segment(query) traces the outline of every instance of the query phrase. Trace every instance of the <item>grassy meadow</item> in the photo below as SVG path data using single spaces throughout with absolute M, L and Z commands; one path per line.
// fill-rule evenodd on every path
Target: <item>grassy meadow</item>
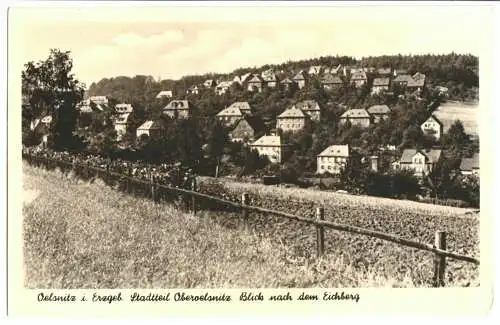
M 238 214 L 221 212 L 200 212 L 195 216 L 165 204 L 155 205 L 149 200 L 128 196 L 105 185 L 99 180 L 89 183 L 55 172 L 50 172 L 23 164 L 23 187 L 24 191 L 23 222 L 25 286 L 29 288 L 165 288 L 316 287 L 418 287 L 430 285 L 428 273 L 422 271 L 418 252 L 389 243 L 385 245 L 375 240 L 377 263 L 364 263 L 365 258 L 373 255 L 368 239 L 358 236 L 334 234 L 326 231 L 327 247 L 325 256 L 319 260 L 314 257 L 314 230 L 294 224 L 255 215 L 249 230 L 242 227 Z M 448 285 L 461 286 L 476 282 L 477 270 L 461 266 L 462 270 L 447 281 Z M 432 266 L 432 257 L 426 255 L 424 270 Z M 399 265 L 402 255 L 408 262 L 409 267 Z

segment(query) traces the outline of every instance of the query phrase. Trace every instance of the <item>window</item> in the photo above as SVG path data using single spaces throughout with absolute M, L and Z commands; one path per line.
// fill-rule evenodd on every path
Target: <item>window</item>
M 320 166 L 321 170 L 324 170 L 324 165 L 322 165 Z

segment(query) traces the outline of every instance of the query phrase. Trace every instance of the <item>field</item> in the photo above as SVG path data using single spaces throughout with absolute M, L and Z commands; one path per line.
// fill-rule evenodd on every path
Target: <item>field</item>
M 446 132 L 453 123 L 458 119 L 462 121 L 466 133 L 475 136 L 479 136 L 479 129 L 478 125 L 479 113 L 479 104 L 469 104 L 457 102 L 449 102 L 441 105 L 434 113 L 437 118 L 443 123 L 443 131 Z
M 50 172 L 23 165 L 23 179 L 24 197 L 23 216 L 25 284 L 28 288 L 172 288 L 249 287 L 376 287 L 385 286 L 406 287 L 430 285 L 432 260 L 432 255 L 377 240 L 326 230 L 326 255 L 319 260 L 314 257 L 314 227 L 255 214 L 250 215 L 250 229 L 244 230 L 239 215 L 231 212 L 201 212 L 194 216 L 167 205 L 154 205 L 148 200 L 128 196 L 106 186 L 99 180 L 89 184 L 55 172 Z M 431 239 L 436 224 L 448 224 L 450 249 L 477 256 L 477 216 L 456 216 L 464 210 L 445 207 L 414 206 L 405 211 L 403 207 L 379 204 L 379 200 L 368 203 L 344 195 L 345 200 L 333 200 L 327 210 L 327 217 L 332 218 L 331 208 L 335 209 L 335 221 L 357 225 L 364 224 L 376 229 L 394 230 L 403 229 L 409 239 L 417 238 L 423 234 Z M 447 282 L 449 286 L 477 285 L 478 268 L 465 263 L 448 262 Z M 296 200 L 291 199 L 286 205 L 275 201 L 274 208 L 286 207 L 299 213 L 311 210 L 305 198 L 300 209 Z M 268 196 L 269 203 L 277 193 L 276 188 L 250 185 L 256 192 L 251 195 L 255 202 L 258 192 Z M 282 190 L 279 195 L 301 194 L 300 190 Z M 408 224 L 409 218 L 422 218 L 414 222 Z M 238 185 L 233 183 L 231 191 L 236 192 Z M 437 220 L 434 224 L 426 225 L 432 219 Z M 326 199 L 324 194 L 313 194 Z M 341 216 L 351 218 L 342 221 Z M 402 217 L 390 222 L 396 216 Z

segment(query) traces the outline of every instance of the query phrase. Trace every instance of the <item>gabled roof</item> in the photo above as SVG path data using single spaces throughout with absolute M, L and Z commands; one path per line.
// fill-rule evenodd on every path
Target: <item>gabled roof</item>
M 388 78 L 374 78 L 373 82 L 373 86 L 388 86 L 390 83 L 390 79 Z
M 283 84 L 291 84 L 294 82 L 288 78 L 283 79 L 280 83 Z
M 418 81 L 424 79 L 425 81 L 426 76 L 423 74 L 419 72 L 417 72 L 411 77 L 416 81 Z
M 263 136 L 251 144 L 251 146 L 281 146 L 281 138 L 280 136 L 276 136 L 267 135 Z
M 161 129 L 161 125 L 160 123 L 156 121 L 149 120 L 145 122 L 142 125 L 137 128 L 137 130 L 152 130 Z
M 396 75 L 407 74 L 408 74 L 408 70 L 406 69 L 395 69 L 394 72 Z
M 319 74 L 321 70 L 322 67 L 319 65 L 315 66 L 311 66 L 309 69 L 309 74 Z
M 349 145 L 332 145 L 328 147 L 317 156 L 319 157 L 325 156 L 330 157 L 349 157 Z
M 427 158 L 426 162 L 433 163 L 437 162 L 439 159 L 441 155 L 442 151 L 441 149 L 429 149 L 425 150 L 408 149 L 404 149 L 400 161 L 402 163 L 412 163 L 412 159 L 417 153 L 421 153 L 423 155 Z
M 305 114 L 299 109 L 294 106 L 293 107 L 284 111 L 279 115 L 277 117 L 278 119 L 285 118 L 305 118 Z
M 479 153 L 477 153 L 472 156 L 474 157 L 467 158 L 463 158 L 461 159 L 460 168 L 461 171 L 471 171 L 474 169 L 479 169 L 480 167 L 479 157 Z
M 249 73 L 245 73 L 247 74 L 243 74 L 240 78 L 240 81 L 243 82 L 247 81 L 247 79 L 253 74 Z
M 291 79 L 296 80 L 305 80 L 305 79 L 304 75 L 302 71 L 300 71 Z
M 368 112 L 364 109 L 350 109 L 342 114 L 341 118 L 370 118 L 370 116 Z
M 233 107 L 238 109 L 243 112 L 244 111 L 251 111 L 251 107 L 247 101 L 243 101 L 245 102 L 235 102 L 231 104 L 228 108 L 233 108 Z
M 367 78 L 366 73 L 363 71 L 360 71 L 353 73 L 351 77 L 351 80 L 366 80 Z
M 260 83 L 262 82 L 261 78 L 257 75 L 253 75 L 253 77 L 247 82 L 250 83 Z
M 429 122 L 435 122 L 442 126 L 443 126 L 443 124 L 438 118 L 433 115 L 430 115 L 428 119 L 421 124 L 423 124 Z
M 257 116 L 245 116 L 241 119 L 240 119 L 233 124 L 231 128 L 231 132 L 235 130 L 236 128 L 242 121 L 246 121 L 254 131 L 255 132 L 259 132 L 264 130 L 265 129 L 265 125 L 261 117 Z
M 295 105 L 295 107 L 303 111 L 319 111 L 320 109 L 319 104 L 314 100 L 302 100 L 304 101 L 297 102 Z
M 324 84 L 341 84 L 343 83 L 342 79 L 338 76 L 333 75 L 329 73 L 324 75 L 323 76 L 321 82 Z
M 417 75 L 419 73 L 415 74 L 419 79 L 418 80 L 412 77 L 408 82 L 407 86 L 410 87 L 423 87 L 425 83 L 425 75 L 421 74 Z
M 399 75 L 395 78 L 394 78 L 393 82 L 405 82 L 410 83 L 408 82 L 414 81 L 412 77 L 410 75 L 404 74 L 400 74 L 402 75 Z
M 189 101 L 187 100 L 173 100 L 167 104 L 164 108 L 164 110 L 173 110 L 188 109 L 190 108 Z
M 159 92 L 156 96 L 156 98 L 167 97 L 172 97 L 172 91 L 170 90 L 163 90 Z
M 379 68 L 378 70 L 377 68 L 377 73 L 381 75 L 386 75 L 391 74 L 391 68 Z
M 264 75 L 262 77 L 263 80 L 267 82 L 276 82 L 277 80 L 277 78 L 275 74 L 273 72 L 272 74 Z
M 243 115 L 243 114 L 239 108 L 232 105 L 228 107 L 219 112 L 216 116 L 220 116 L 218 117 L 225 116 L 237 116 L 242 117 Z
M 391 112 L 390 108 L 386 105 L 373 105 L 367 109 L 368 113 L 373 114 L 388 114 Z

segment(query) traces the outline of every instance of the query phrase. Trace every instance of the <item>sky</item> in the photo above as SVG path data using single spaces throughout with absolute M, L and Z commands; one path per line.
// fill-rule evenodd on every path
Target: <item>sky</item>
M 121 75 L 130 76 L 142 74 L 164 79 L 178 79 L 184 75 L 201 74 L 211 72 L 225 73 L 241 67 L 251 67 L 330 55 L 346 55 L 358 57 L 389 54 L 462 53 L 480 54 L 487 46 L 489 39 L 488 28 L 491 18 L 489 9 L 485 7 L 469 6 L 356 6 L 326 6 L 321 7 L 187 7 L 122 7 L 104 8 L 94 7 L 60 8 L 14 8 L 9 11 L 9 38 L 16 49 L 15 57 L 22 64 L 47 58 L 50 47 L 71 51 L 76 77 L 88 85 L 92 82 Z

